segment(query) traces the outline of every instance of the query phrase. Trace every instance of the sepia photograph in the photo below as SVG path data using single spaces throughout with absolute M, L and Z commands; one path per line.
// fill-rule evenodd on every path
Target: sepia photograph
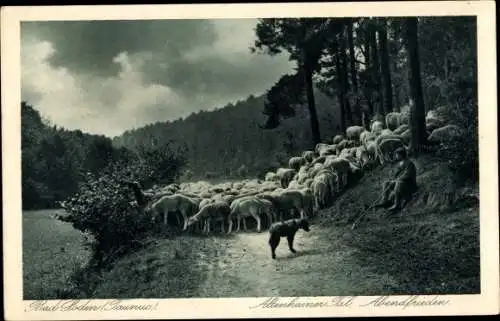
M 101 318 L 195 318 L 384 315 L 496 314 L 499 310 L 497 129 L 495 30 L 494 2 L 455 1 L 445 5 L 428 1 L 388 3 L 243 4 L 133 6 L 47 7 L 2 7 L 2 92 L 3 199 L 5 289 L 14 289 L 5 306 L 9 320 L 45 320 Z

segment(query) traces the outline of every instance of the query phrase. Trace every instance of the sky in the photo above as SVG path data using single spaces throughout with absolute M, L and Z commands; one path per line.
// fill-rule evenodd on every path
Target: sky
M 21 28 L 21 97 L 53 123 L 68 129 L 77 129 L 94 134 L 101 134 L 112 137 L 134 128 L 138 128 L 152 122 L 173 120 L 203 109 L 212 109 L 246 98 L 251 94 L 258 95 L 265 92 L 284 74 L 292 72 L 294 66 L 286 54 L 272 57 L 262 54 L 252 54 L 248 48 L 254 44 L 256 19 L 192 20 L 73 21 L 23 22 Z

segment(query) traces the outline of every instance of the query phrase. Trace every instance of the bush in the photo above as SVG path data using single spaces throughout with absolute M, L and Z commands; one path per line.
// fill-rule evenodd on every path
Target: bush
M 478 182 L 479 166 L 478 122 L 478 115 L 477 102 L 470 100 L 457 100 L 454 108 L 447 108 L 445 118 L 450 119 L 451 123 L 458 125 L 464 132 L 461 136 L 442 145 L 437 154 L 446 159 L 450 168 L 455 174 L 458 181 L 463 181 L 470 180 L 474 182 Z
M 124 182 L 134 180 L 144 184 L 144 182 L 155 183 L 166 178 L 172 179 L 178 173 L 167 173 L 160 166 L 165 164 L 165 159 L 172 160 L 174 165 L 169 167 L 171 171 L 178 171 L 182 162 L 173 156 L 166 155 L 162 158 L 157 155 L 149 162 L 143 158 L 135 162 L 129 163 L 126 160 L 109 165 L 98 176 L 88 172 L 84 183 L 80 183 L 77 193 L 65 201 L 62 205 L 68 213 L 62 220 L 72 223 L 73 227 L 92 236 L 93 240 L 90 245 L 92 253 L 90 265 L 98 268 L 102 268 L 119 256 L 128 252 L 142 245 L 141 239 L 155 232 L 155 227 L 148 215 L 143 213 L 136 205 L 131 205 L 134 199 L 132 192 Z

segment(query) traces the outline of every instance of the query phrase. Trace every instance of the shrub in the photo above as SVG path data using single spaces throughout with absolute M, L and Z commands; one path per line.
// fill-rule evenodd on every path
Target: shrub
M 455 103 L 455 108 L 447 108 L 445 118 L 450 119 L 451 123 L 458 125 L 464 132 L 461 136 L 442 145 L 437 154 L 446 159 L 451 170 L 455 173 L 457 180 L 461 181 L 470 180 L 477 182 L 479 171 L 479 155 L 478 132 L 478 114 L 477 103 L 472 100 L 460 100 Z
M 135 180 L 143 184 L 144 182 L 155 183 L 166 178 L 172 179 L 178 173 L 167 173 L 160 166 L 165 165 L 165 159 L 177 161 L 174 165 L 169 167 L 171 171 L 179 170 L 182 163 L 173 156 L 166 155 L 162 158 L 158 155 L 149 163 L 147 159 L 143 158 L 129 164 L 126 160 L 110 164 L 98 175 L 88 172 L 83 183 L 79 184 L 78 191 L 63 203 L 63 206 L 68 213 L 62 220 L 72 223 L 73 227 L 92 236 L 91 248 L 92 254 L 90 265 L 98 268 L 102 268 L 119 256 L 129 252 L 142 244 L 141 240 L 146 236 L 154 232 L 155 227 L 148 215 L 143 213 L 133 202 L 134 198 L 131 190 L 122 182 Z M 152 150 L 149 155 L 154 154 Z

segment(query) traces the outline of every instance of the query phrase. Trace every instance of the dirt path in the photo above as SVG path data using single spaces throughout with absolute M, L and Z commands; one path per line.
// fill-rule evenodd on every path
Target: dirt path
M 289 251 L 286 239 L 282 239 L 276 252 L 277 260 L 271 260 L 268 244 L 268 232 L 257 233 L 253 232 L 240 233 L 231 238 L 218 238 L 214 239 L 222 250 L 215 256 L 210 258 L 205 257 L 200 260 L 209 270 L 207 279 L 200 287 L 199 297 L 250 297 L 294 296 L 379 295 L 389 292 L 389 288 L 395 285 L 394 279 L 388 275 L 373 274 L 370 267 L 359 266 L 355 259 L 355 251 L 342 243 L 341 233 L 313 226 L 309 233 L 300 230 L 297 235 L 294 246 L 298 253 L 294 254 Z

